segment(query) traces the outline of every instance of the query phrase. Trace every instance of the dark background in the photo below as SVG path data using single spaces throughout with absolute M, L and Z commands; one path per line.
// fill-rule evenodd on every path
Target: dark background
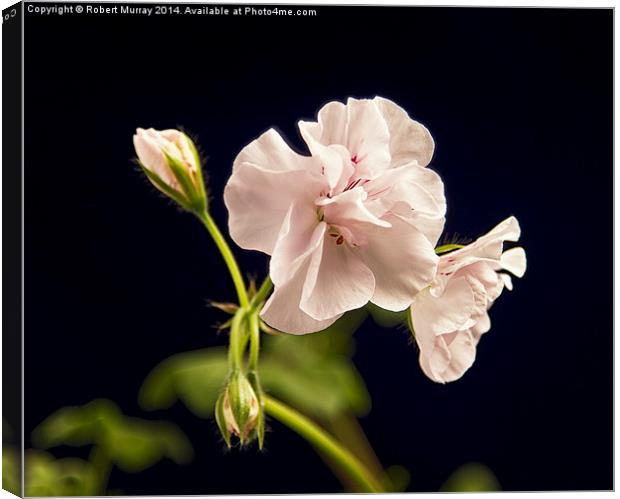
M 438 146 L 431 165 L 444 179 L 448 204 L 446 231 L 476 238 L 512 213 L 520 219 L 529 268 L 512 293 L 505 292 L 490 312 L 494 328 L 480 342 L 476 364 L 460 381 L 442 387 L 425 379 L 406 333 L 377 328 L 370 320 L 358 331 L 356 361 L 373 398 L 373 411 L 361 422 L 384 465 L 400 463 L 412 471 L 411 491 L 435 491 L 456 467 L 468 461 L 482 461 L 494 471 L 505 490 L 611 489 L 612 478 L 612 49 L 612 10 L 330 7 L 315 6 L 317 17 L 235 17 L 43 16 L 26 13 L 25 314 L 26 438 L 35 425 L 56 409 L 104 397 L 115 400 L 127 414 L 175 420 L 191 438 L 197 455 L 190 467 L 164 462 L 137 476 L 113 471 L 110 486 L 130 494 L 189 494 L 235 492 L 315 492 L 340 490 L 340 484 L 301 438 L 272 421 L 266 452 L 224 452 L 213 422 L 196 419 L 183 405 L 152 415 L 141 412 L 135 399 L 142 380 L 157 363 L 172 354 L 225 342 L 210 326 L 222 316 L 204 305 L 207 298 L 234 299 L 234 291 L 211 241 L 196 221 L 161 198 L 132 164 L 134 128 L 182 126 L 197 137 L 206 155 L 213 216 L 225 229 L 227 216 L 221 196 L 235 156 L 246 143 L 273 125 L 301 150 L 296 120 L 311 119 L 326 101 L 380 95 L 392 99 L 429 128 Z M 263 276 L 267 268 L 267 256 L 234 248 L 243 268 Z M 76 449 L 60 449 L 56 454 L 76 455 Z

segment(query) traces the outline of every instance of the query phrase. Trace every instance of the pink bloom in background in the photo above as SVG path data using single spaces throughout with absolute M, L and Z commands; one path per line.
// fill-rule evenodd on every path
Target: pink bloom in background
M 420 350 L 419 360 L 422 370 L 431 380 L 441 383 L 453 381 L 461 377 L 475 360 L 476 346 L 481 336 L 490 329 L 490 321 L 487 311 L 504 288 L 512 289 L 512 278 L 500 270 L 505 270 L 521 278 L 526 270 L 526 258 L 524 248 L 516 247 L 503 252 L 503 241 L 517 241 L 520 236 L 520 228 L 516 218 L 510 217 L 476 241 L 460 249 L 441 256 L 437 270 L 437 276 L 431 285 L 416 296 L 411 307 L 411 319 L 417 344 Z
M 442 181 L 436 173 L 426 168 L 433 154 L 434 144 L 429 132 L 392 101 L 377 96 L 374 100 L 348 99 L 347 103 L 329 102 L 318 112 L 318 122 L 299 122 L 298 127 L 312 155 L 304 156 L 293 151 L 275 130 L 270 129 L 243 149 L 237 157 L 224 196 L 229 213 L 230 234 L 239 246 L 271 254 L 270 273 L 275 289 L 260 315 L 270 326 L 289 333 L 302 334 L 319 331 L 329 326 L 346 311 L 358 308 L 370 301 L 387 310 L 397 311 L 407 309 L 418 291 L 426 287 L 435 277 L 438 259 L 433 249 L 443 228 L 446 206 Z

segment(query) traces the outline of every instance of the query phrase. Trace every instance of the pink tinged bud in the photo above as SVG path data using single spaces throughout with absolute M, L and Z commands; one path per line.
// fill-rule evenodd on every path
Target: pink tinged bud
M 162 131 L 138 128 L 133 138 L 135 149 L 140 165 L 151 182 L 161 191 L 185 208 L 192 211 L 203 211 L 206 207 L 207 200 L 203 181 L 199 156 L 195 146 L 189 137 L 180 131 L 171 129 Z
M 262 447 L 262 429 L 258 427 L 263 425 L 263 421 L 260 401 L 250 382 L 245 375 L 235 371 L 231 376 L 226 388 L 219 398 L 216 404 L 216 420 L 223 437 L 229 448 L 231 444 L 230 435 L 238 436 L 241 445 L 247 443 L 255 437 L 257 433 L 261 437 L 259 443 Z

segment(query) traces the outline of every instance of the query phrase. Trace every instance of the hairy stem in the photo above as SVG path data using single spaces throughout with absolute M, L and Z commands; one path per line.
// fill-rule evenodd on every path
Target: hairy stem
M 273 286 L 273 283 L 268 275 L 263 282 L 261 286 L 252 300 L 251 306 L 254 308 L 259 307 L 261 303 L 263 303 L 266 299 Z
M 248 303 L 248 299 L 244 281 L 236 261 L 229 246 L 224 237 L 208 212 L 205 211 L 197 215 L 204 225 L 213 239 L 221 253 L 231 275 L 238 296 L 240 307 L 247 307 Z
M 292 408 L 268 396 L 264 396 L 264 406 L 267 413 L 284 424 L 304 438 L 326 456 L 364 492 L 385 492 L 383 485 L 373 477 L 361 461 L 318 425 Z

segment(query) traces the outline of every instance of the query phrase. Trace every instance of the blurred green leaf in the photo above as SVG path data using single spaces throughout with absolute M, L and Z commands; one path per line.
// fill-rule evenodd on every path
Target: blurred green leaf
M 147 410 L 163 409 L 169 407 L 179 398 L 193 412 L 200 417 L 209 417 L 213 415 L 214 406 L 228 372 L 227 352 L 225 348 L 213 348 L 184 353 L 173 356 L 160 363 L 148 376 L 140 389 L 139 402 L 142 407 Z
M 97 475 L 95 469 L 86 461 L 70 458 L 57 460 L 45 452 L 30 450 L 25 453 L 25 495 L 30 496 L 85 496 L 97 494 Z
M 125 471 L 134 472 L 143 470 L 166 456 L 178 463 L 187 463 L 192 457 L 192 447 L 185 435 L 175 426 L 167 422 L 143 420 L 124 416 L 112 402 L 100 399 L 80 407 L 68 407 L 61 409 L 47 418 L 32 432 L 32 441 L 37 447 L 48 448 L 63 444 L 76 446 L 93 445 L 104 449 L 109 459 Z
M 104 447 L 108 450 L 111 460 L 121 469 L 127 472 L 139 472 L 151 466 L 164 457 L 168 457 L 180 465 L 191 461 L 193 453 L 191 446 L 185 435 L 174 425 L 164 422 L 147 422 L 139 419 L 125 418 L 124 420 L 113 425 L 107 429 Z
M 500 491 L 501 487 L 497 479 L 491 470 L 485 465 L 478 463 L 469 463 L 460 467 L 455 471 L 452 474 L 442 486 L 440 491 L 445 492 L 473 492 L 496 491 Z
M 65 407 L 55 412 L 34 429 L 31 435 L 32 442 L 37 447 L 45 449 L 63 444 L 76 446 L 80 446 L 94 443 L 99 440 L 99 436 L 106 424 L 110 424 L 123 417 L 117 407 L 110 401 L 102 399 L 97 399 L 83 406 Z
M 407 319 L 407 310 L 399 312 L 394 312 L 383 309 L 369 302 L 366 306 L 369 313 L 375 322 L 382 327 L 387 328 L 392 328 L 406 323 Z
M 365 319 L 367 312 L 362 308 L 347 314 L 324 332 L 301 336 L 283 334 L 276 336 L 263 335 L 262 340 L 262 350 L 259 366 L 263 389 L 311 416 L 328 419 L 333 414 L 345 411 L 358 415 L 366 414 L 370 410 L 371 401 L 362 378 L 350 358 L 355 350 L 351 335 Z M 179 399 L 199 417 L 213 417 L 215 404 L 228 373 L 227 349 L 218 347 L 175 355 L 159 364 L 146 378 L 139 395 L 140 405 L 147 410 L 167 408 Z
M 393 488 L 392 492 L 402 492 L 406 490 L 409 484 L 410 480 L 410 472 L 404 467 L 400 465 L 390 465 L 385 471 L 390 480 L 391 484 Z
M 21 487 L 20 480 L 20 467 L 19 456 L 16 450 L 9 447 L 3 447 L 2 456 L 2 488 L 13 494 L 20 496 L 20 491 Z

